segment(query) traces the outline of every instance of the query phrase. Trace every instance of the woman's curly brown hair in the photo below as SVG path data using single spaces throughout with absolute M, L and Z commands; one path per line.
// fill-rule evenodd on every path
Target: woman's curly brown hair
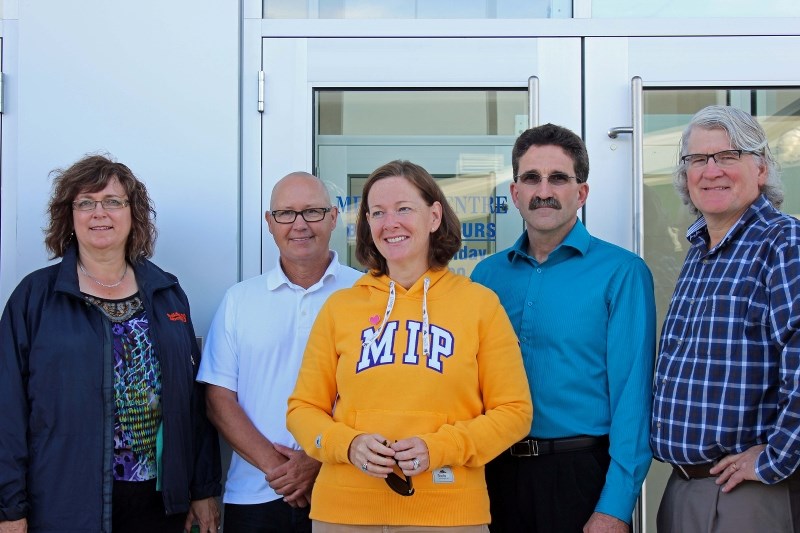
M 428 257 L 429 268 L 440 269 L 445 267 L 461 247 L 461 227 L 458 219 L 443 192 L 434 179 L 424 168 L 408 161 L 397 160 L 388 163 L 373 171 L 365 183 L 358 211 L 356 231 L 356 257 L 364 266 L 377 275 L 388 274 L 388 267 L 385 259 L 378 250 L 372 238 L 367 217 L 369 206 L 369 191 L 378 180 L 393 177 L 403 177 L 415 186 L 420 192 L 425 203 L 429 206 L 438 201 L 442 207 L 442 218 L 439 228 L 430 235 Z
M 49 223 L 45 231 L 45 245 L 52 258 L 63 257 L 74 235 L 73 210 L 72 203 L 79 194 L 97 192 L 103 190 L 111 180 L 116 179 L 126 192 L 131 212 L 131 228 L 126 245 L 126 257 L 129 262 L 134 263 L 144 258 L 149 258 L 153 255 L 157 231 L 154 223 L 156 215 L 152 202 L 143 183 L 139 181 L 126 165 L 118 163 L 103 155 L 90 155 L 81 159 L 65 170 L 57 169 L 50 172 L 53 177 L 52 194 L 48 205 Z

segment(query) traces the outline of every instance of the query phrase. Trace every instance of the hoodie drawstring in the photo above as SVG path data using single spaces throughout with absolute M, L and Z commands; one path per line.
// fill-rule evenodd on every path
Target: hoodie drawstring
M 423 353 L 425 357 L 429 357 L 430 353 L 430 327 L 427 306 L 427 295 L 430 284 L 430 278 L 425 277 L 423 287 L 422 319 L 423 319 L 422 331 L 423 339 Z M 395 281 L 390 281 L 389 288 L 389 298 L 383 319 L 378 328 L 370 338 L 362 343 L 362 348 L 367 348 L 373 344 L 380 336 L 391 314 L 396 299 L 395 285 Z
M 367 340 L 362 343 L 362 348 L 367 348 L 375 342 L 381 334 L 390 316 L 395 300 L 395 282 L 391 281 L 389 285 L 389 298 L 383 319 L 380 324 L 377 330 L 370 339 Z
M 430 349 L 429 320 L 427 306 L 427 294 L 431 280 L 426 276 L 424 279 L 423 302 L 422 310 L 423 324 L 423 354 L 426 358 L 430 356 Z

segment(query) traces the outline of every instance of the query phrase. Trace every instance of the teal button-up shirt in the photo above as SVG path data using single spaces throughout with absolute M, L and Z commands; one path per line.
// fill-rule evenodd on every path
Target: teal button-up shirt
M 541 264 L 528 254 L 528 236 L 526 231 L 512 247 L 487 258 L 477 265 L 470 277 L 497 293 L 518 335 L 534 405 L 534 414 L 530 435 L 539 438 L 558 438 L 582 435 L 609 435 L 611 460 L 604 488 L 595 510 L 630 522 L 633 509 L 651 461 L 649 442 L 653 370 L 655 354 L 655 308 L 652 275 L 642 259 L 629 251 L 591 236 L 578 219 L 575 225 L 561 244 Z

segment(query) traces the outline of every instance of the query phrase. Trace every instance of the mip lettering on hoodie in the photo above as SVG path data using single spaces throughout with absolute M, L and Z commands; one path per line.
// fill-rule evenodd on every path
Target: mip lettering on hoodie
M 402 352 L 402 364 L 418 364 L 422 353 L 420 339 L 422 335 L 423 322 L 406 319 L 405 328 L 408 333 L 405 346 L 395 346 L 401 342 L 396 335 L 401 321 L 393 321 L 387 322 L 381 335 L 377 340 L 362 347 L 361 355 L 356 368 L 357 373 L 379 366 L 396 363 L 398 352 Z M 443 358 L 449 358 L 454 352 L 454 338 L 451 332 L 434 324 L 430 324 L 431 349 L 429 357 L 423 357 L 427 368 L 441 373 L 444 371 Z M 363 330 L 361 334 L 362 343 L 365 344 L 374 334 L 374 329 L 370 327 Z

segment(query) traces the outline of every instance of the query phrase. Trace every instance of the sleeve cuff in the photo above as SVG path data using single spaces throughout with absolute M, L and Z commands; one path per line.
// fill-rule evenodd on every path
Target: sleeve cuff
M 358 436 L 363 433 L 349 427 L 340 423 L 336 423 L 330 430 L 320 435 L 315 438 L 315 447 L 319 449 L 321 462 L 350 464 L 348 455 L 350 443 Z
M 610 494 L 604 487 L 594 512 L 602 513 L 611 516 L 625 522 L 630 525 L 632 520 L 632 515 L 638 495 Z
M 782 481 L 792 474 L 792 472 L 786 473 L 781 472 L 777 467 L 776 464 L 770 461 L 767 451 L 770 448 L 766 448 L 759 456 L 756 462 L 755 469 L 756 477 L 763 483 L 768 485 L 775 484 Z

